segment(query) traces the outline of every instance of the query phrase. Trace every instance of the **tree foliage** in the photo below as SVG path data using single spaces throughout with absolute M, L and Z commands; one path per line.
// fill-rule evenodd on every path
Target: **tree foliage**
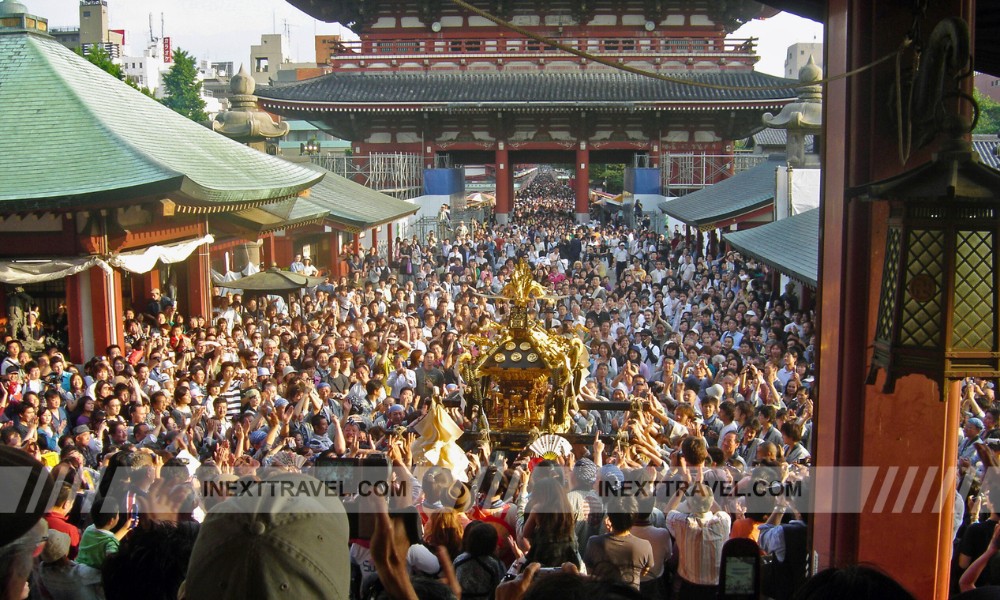
M 126 76 L 121 66 L 114 62 L 112 58 L 101 45 L 94 45 L 88 54 L 84 55 L 81 49 L 77 48 L 76 53 L 114 77 L 124 82 L 128 85 L 148 96 L 153 98 L 153 93 L 149 88 L 141 87 L 134 81 Z
M 592 164 L 590 167 L 590 177 L 592 186 L 603 187 L 605 192 L 611 194 L 618 194 L 622 192 L 624 188 L 624 173 L 625 165 L 621 164 L 614 164 L 598 165 Z
M 173 65 L 163 78 L 163 82 L 165 90 L 164 104 L 173 110 L 197 122 L 203 122 L 208 120 L 208 116 L 205 111 L 206 105 L 201 96 L 202 84 L 197 78 L 197 70 L 194 57 L 190 54 L 178 48 L 173 52 Z
M 974 97 L 979 106 L 980 114 L 974 133 L 979 134 L 995 134 L 1000 133 L 1000 103 L 981 93 L 978 89 L 974 89 Z

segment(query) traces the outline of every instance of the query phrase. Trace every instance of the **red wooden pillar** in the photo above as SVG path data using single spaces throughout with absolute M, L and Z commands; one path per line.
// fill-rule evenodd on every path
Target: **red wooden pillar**
M 509 222 L 513 202 L 512 189 L 512 169 L 509 163 L 509 153 L 504 143 L 500 142 L 495 153 L 496 205 L 495 214 L 497 224 L 505 224 Z
M 273 233 L 268 233 L 262 239 L 263 243 L 261 249 L 263 256 L 262 263 L 263 261 L 265 269 L 273 266 L 277 266 L 275 238 Z
M 281 269 L 288 269 L 294 258 L 294 247 L 293 240 L 286 235 L 275 235 L 274 239 L 275 257 L 275 261 Z
M 385 226 L 386 230 L 387 248 L 387 261 L 391 260 L 393 253 L 393 228 L 392 223 L 387 223 Z
M 586 142 L 580 142 L 580 147 L 576 152 L 575 179 L 575 214 L 577 223 L 586 223 L 589 219 L 589 190 L 589 151 L 586 147 Z
M 371 246 L 369 246 L 377 251 L 378 245 L 378 232 L 376 228 L 372 228 L 369 233 L 371 241 Z
M 103 355 L 107 347 L 113 344 L 123 346 L 123 326 L 122 322 L 123 306 L 121 275 L 117 270 L 109 274 L 96 266 L 78 276 L 87 278 L 86 285 L 87 289 L 80 292 L 89 292 L 89 302 L 82 302 L 80 316 L 84 329 L 89 324 L 91 328 L 91 336 L 84 333 L 83 362 L 95 355 Z M 89 338 L 91 342 L 88 349 L 86 342 Z
M 865 384 L 875 331 L 883 266 L 888 208 L 881 203 L 849 202 L 848 189 L 899 174 L 896 136 L 877 99 L 889 92 L 891 70 L 875 69 L 849 79 L 830 82 L 825 87 L 821 218 L 819 302 L 819 355 L 813 455 L 818 467 L 829 474 L 815 479 L 814 498 L 832 501 L 832 508 L 815 513 L 810 538 L 821 567 L 868 562 L 882 569 L 921 599 L 948 599 L 953 530 L 952 526 L 960 399 L 957 383 L 944 388 L 917 374 L 898 379 L 894 394 L 882 394 L 883 373 L 873 387 Z M 910 5 L 831 0 L 827 4 L 825 62 L 828 73 L 844 73 L 896 50 L 913 21 Z M 930 3 L 922 22 L 927 28 L 947 16 L 971 16 L 973 0 Z M 929 160 L 934 144 L 913 154 L 905 168 L 910 169 Z M 862 476 L 851 476 L 844 468 L 865 466 L 874 478 L 867 487 Z M 899 531 L 907 531 L 905 548 L 900 547 Z M 853 508 L 868 495 L 860 511 L 837 508 Z M 904 473 L 916 472 L 915 481 Z
M 354 234 L 352 244 L 352 251 L 355 256 L 359 253 L 361 249 L 360 242 L 360 235 L 361 231 Z
M 186 261 L 186 269 L 188 278 L 186 315 L 189 319 L 193 316 L 202 316 L 209 322 L 212 317 L 211 303 L 212 295 L 212 289 L 210 263 L 210 252 L 208 244 L 203 244 L 196 249 Z
M 135 311 L 137 315 L 145 312 L 145 308 L 151 298 L 151 291 L 160 287 L 160 273 L 158 267 L 154 267 L 151 271 L 141 274 L 135 274 L 131 275 L 131 299 L 132 307 Z
M 328 237 L 328 271 L 333 282 L 335 283 L 337 278 L 343 274 L 345 266 L 341 256 L 341 231 L 333 230 Z

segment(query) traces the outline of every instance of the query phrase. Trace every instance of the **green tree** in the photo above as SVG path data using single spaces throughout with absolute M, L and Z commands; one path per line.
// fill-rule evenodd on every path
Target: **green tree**
M 106 51 L 103 46 L 94 45 L 88 54 L 84 55 L 81 49 L 77 48 L 76 53 L 103 70 L 137 90 L 150 97 L 153 97 L 153 92 L 148 88 L 139 86 L 132 80 L 127 78 L 120 65 L 114 62 L 112 58 Z
M 988 96 L 981 93 L 978 89 L 974 89 L 974 98 L 979 106 L 980 114 L 974 133 L 979 134 L 995 134 L 1000 133 L 1000 104 Z
M 590 168 L 590 175 L 591 185 L 597 187 L 604 187 L 605 192 L 611 194 L 618 194 L 622 192 L 624 187 L 624 164 L 593 165 L 593 163 Z
M 197 122 L 203 122 L 208 120 L 208 116 L 205 110 L 206 105 L 201 96 L 202 83 L 197 80 L 197 71 L 194 57 L 186 52 L 178 48 L 173 52 L 173 65 L 163 78 L 165 96 L 162 102 L 171 109 Z

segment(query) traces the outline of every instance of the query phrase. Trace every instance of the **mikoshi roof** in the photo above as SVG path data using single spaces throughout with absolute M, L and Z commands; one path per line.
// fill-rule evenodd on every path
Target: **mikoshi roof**
M 256 91 L 265 108 L 294 107 L 301 110 L 337 105 L 344 109 L 359 109 L 397 105 L 398 109 L 423 110 L 438 105 L 443 109 L 466 108 L 478 109 L 504 107 L 528 109 L 546 105 L 562 107 L 587 106 L 610 110 L 633 110 L 639 108 L 668 108 L 672 105 L 689 110 L 705 110 L 746 104 L 755 107 L 778 106 L 796 97 L 796 81 L 752 71 L 739 72 L 677 73 L 673 77 L 731 87 L 726 90 L 698 87 L 616 71 L 572 72 L 401 72 L 339 71 L 293 84 L 267 87 Z M 773 90 L 751 90 L 746 87 L 784 85 L 788 88 Z
M 705 188 L 673 200 L 661 202 L 659 208 L 672 217 L 692 226 L 701 227 L 749 213 L 764 207 L 773 202 L 775 197 L 775 171 L 780 166 L 788 163 L 782 155 L 773 155 L 767 160 L 754 167 Z
M 0 111 L 4 125 L 0 146 L 0 212 L 51 210 L 117 205 L 152 196 L 169 197 L 181 212 L 215 211 L 254 206 L 297 195 L 320 180 L 322 174 L 267 155 L 230 140 L 182 116 L 118 80 L 45 35 L 0 29 Z
M 819 227 L 819 208 L 742 231 L 723 232 L 723 239 L 740 252 L 754 257 L 784 274 L 816 288 L 818 277 Z

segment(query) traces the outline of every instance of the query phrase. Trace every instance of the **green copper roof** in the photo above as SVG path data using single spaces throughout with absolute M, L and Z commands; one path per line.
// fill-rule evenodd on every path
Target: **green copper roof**
M 211 207 L 260 204 L 299 193 L 321 179 L 322 174 L 264 154 L 232 141 L 178 114 L 119 81 L 47 36 L 22 33 L 0 34 L 0 113 L 3 123 L 0 145 L 0 212 L 61 209 L 125 203 L 143 197 L 167 195 L 180 205 Z
M 813 209 L 802 213 L 749 229 L 741 231 L 723 233 L 723 239 L 739 251 L 754 257 L 783 273 L 815 288 L 818 280 L 819 210 Z
M 394 221 L 413 214 L 420 209 L 417 205 L 388 195 L 365 186 L 313 164 L 302 164 L 313 172 L 326 174 L 323 180 L 310 189 L 306 197 L 298 198 L 288 218 L 291 222 L 311 219 L 315 215 L 321 215 L 350 229 L 363 230 Z

